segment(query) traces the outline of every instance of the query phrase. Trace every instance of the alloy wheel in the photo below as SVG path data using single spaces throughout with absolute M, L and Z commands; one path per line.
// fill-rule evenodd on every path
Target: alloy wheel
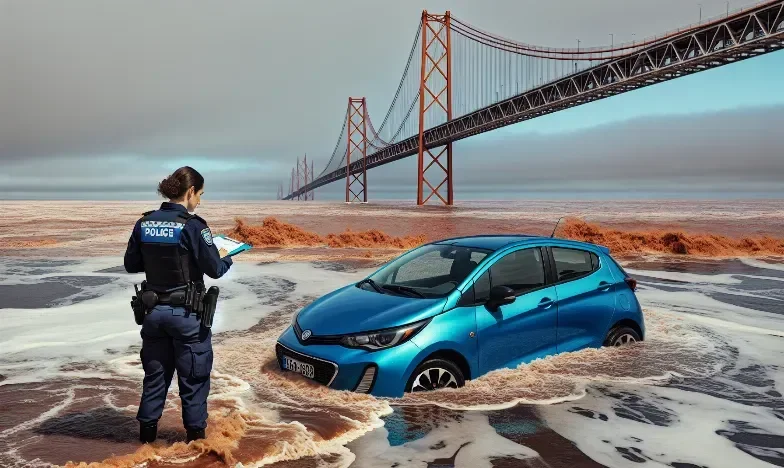
M 458 388 L 458 384 L 453 374 L 447 370 L 440 368 L 430 368 L 421 372 L 414 381 L 412 387 L 412 392 L 434 390 L 444 388 Z
M 620 346 L 636 342 L 637 341 L 635 337 L 630 334 L 626 333 L 628 334 L 623 334 L 617 337 L 614 342 L 612 346 Z

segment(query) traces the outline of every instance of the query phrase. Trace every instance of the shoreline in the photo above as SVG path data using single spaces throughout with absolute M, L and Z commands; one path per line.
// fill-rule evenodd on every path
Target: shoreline
M 562 230 L 568 217 L 575 216 L 590 225 L 598 225 L 603 235 L 614 230 L 637 233 L 670 232 L 695 237 L 723 236 L 729 239 L 780 237 L 784 231 L 784 200 L 722 201 L 587 201 L 463 202 L 451 207 L 390 204 L 348 205 L 336 202 L 207 202 L 195 211 L 206 220 L 214 233 L 227 233 L 236 228 L 236 218 L 242 218 L 247 225 L 256 226 L 271 218 L 323 239 L 332 235 L 341 247 L 297 246 L 257 247 L 236 257 L 236 261 L 327 261 L 337 258 L 359 261 L 366 260 L 385 261 L 407 250 L 377 246 L 354 247 L 338 238 L 348 230 L 355 234 L 372 230 L 389 238 L 423 238 L 427 242 L 446 238 L 485 234 L 526 234 L 550 236 L 558 219 L 563 217 L 557 230 Z M 158 207 L 160 202 L 15 201 L 0 205 L 0 257 L 57 258 L 91 256 L 122 256 L 133 225 L 143 212 Z M 766 253 L 745 255 L 716 253 L 709 255 L 675 255 L 669 258 L 709 258 L 766 257 Z M 656 251 L 626 255 L 611 251 L 614 257 L 663 255 Z

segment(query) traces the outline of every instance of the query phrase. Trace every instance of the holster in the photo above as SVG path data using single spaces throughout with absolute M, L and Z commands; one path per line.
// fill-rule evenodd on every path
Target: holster
M 131 306 L 134 316 L 135 323 L 138 325 L 142 325 L 145 316 L 147 312 L 146 308 L 142 300 L 142 295 L 146 282 L 142 281 L 142 291 L 140 291 L 138 287 L 134 284 L 136 295 L 131 297 Z
M 156 306 L 159 302 L 159 298 L 156 292 L 151 290 L 142 290 L 141 297 L 141 301 L 145 308 L 149 311 Z
M 216 286 L 211 286 L 204 296 L 203 300 L 201 301 L 202 311 L 199 317 L 203 326 L 206 328 L 211 328 L 216 310 L 218 295 L 219 297 L 219 288 Z

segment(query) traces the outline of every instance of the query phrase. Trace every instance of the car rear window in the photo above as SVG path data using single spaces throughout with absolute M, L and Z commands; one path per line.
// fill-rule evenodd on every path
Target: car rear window
M 567 248 L 551 247 L 552 252 L 556 266 L 557 277 L 558 281 L 568 281 L 580 278 L 588 275 L 599 268 L 599 260 L 597 255 L 591 252 L 577 249 Z

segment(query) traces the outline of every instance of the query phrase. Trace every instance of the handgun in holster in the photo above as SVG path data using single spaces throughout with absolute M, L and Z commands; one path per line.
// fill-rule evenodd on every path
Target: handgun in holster
M 138 286 L 134 284 L 136 295 L 131 297 L 131 305 L 134 316 L 135 323 L 138 325 L 142 325 L 145 317 L 149 309 L 145 305 L 144 301 L 144 297 L 146 286 L 146 281 L 141 282 L 141 291 Z M 152 292 L 151 290 L 146 292 Z
M 203 300 L 200 302 L 202 309 L 199 317 L 203 326 L 206 328 L 211 328 L 216 310 L 218 296 L 219 294 L 219 288 L 216 286 L 211 286 L 204 295 Z
M 134 315 L 135 321 L 137 325 L 143 325 L 144 317 L 159 303 L 159 298 L 157 293 L 151 289 L 147 289 L 147 284 L 145 279 L 141 284 L 141 289 L 135 285 L 136 296 L 132 296 L 131 305 Z

